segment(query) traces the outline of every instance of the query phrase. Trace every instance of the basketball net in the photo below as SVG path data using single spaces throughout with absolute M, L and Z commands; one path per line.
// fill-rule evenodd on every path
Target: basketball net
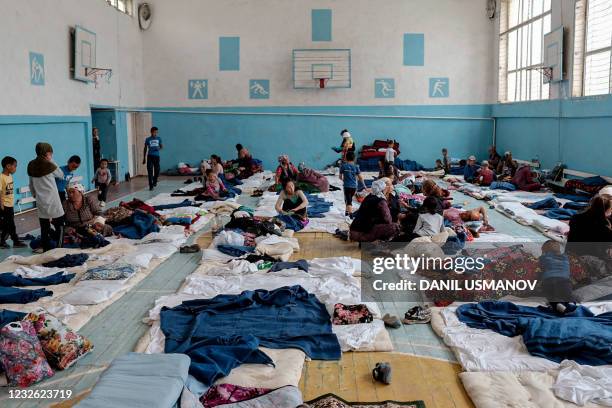
M 97 68 L 94 67 L 90 68 L 86 68 L 86 76 L 91 79 L 92 83 L 93 81 L 96 89 L 100 82 L 105 79 L 107 84 L 111 84 L 110 83 L 112 76 L 112 69 L 102 68 Z

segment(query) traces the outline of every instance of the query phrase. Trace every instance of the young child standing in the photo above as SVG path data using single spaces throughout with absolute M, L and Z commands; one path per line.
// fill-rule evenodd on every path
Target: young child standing
M 354 163 L 355 159 L 355 153 L 352 151 L 348 151 L 346 155 L 346 161 L 341 166 L 339 172 L 339 177 L 343 182 L 344 195 L 346 208 L 345 209 L 345 216 L 352 216 L 352 201 L 358 187 L 358 182 L 364 183 L 359 166 Z
M 101 159 L 100 166 L 96 171 L 94 178 L 91 182 L 94 182 L 99 191 L 98 198 L 101 207 L 104 207 L 106 204 L 108 185 L 109 187 L 111 180 L 111 174 L 108 168 L 108 159 Z
M 395 160 L 396 153 L 394 149 L 395 142 L 393 140 L 389 140 L 388 142 L 388 146 L 385 152 L 385 162 L 388 164 L 394 164 Z
M 570 278 L 570 265 L 568 257 L 562 252 L 560 243 L 552 240 L 548 240 L 542 246 L 542 254 L 539 259 L 541 271 L 540 278 L 542 290 L 552 309 L 560 314 L 569 313 L 575 310 L 576 306 L 573 302 L 572 285 Z
M 448 155 L 448 150 L 447 148 L 443 148 L 442 151 L 442 157 L 443 155 L 442 161 L 442 165 L 445 172 L 446 173 L 450 173 L 451 164 L 451 160 Z
M 17 164 L 17 159 L 7 156 L 2 159 L 1 165 L 3 170 L 0 176 L 0 218 L 2 227 L 2 231 L 0 239 L 0 248 L 10 248 L 6 241 L 9 236 L 12 239 L 14 248 L 21 248 L 27 245 L 20 241 L 16 231 L 16 226 L 14 220 L 14 183 L 12 175 L 16 172 Z

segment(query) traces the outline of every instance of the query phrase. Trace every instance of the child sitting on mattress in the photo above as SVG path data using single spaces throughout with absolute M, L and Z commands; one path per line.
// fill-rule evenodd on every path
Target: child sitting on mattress
M 222 181 L 218 177 L 212 169 L 207 169 L 205 175 L 206 173 L 205 186 L 206 189 L 202 196 L 208 197 L 215 200 L 219 200 L 227 196 L 227 190 Z
M 560 243 L 550 240 L 544 243 L 542 247 L 542 254 L 539 259 L 539 262 L 541 270 L 540 279 L 543 292 L 553 310 L 561 314 L 570 313 L 577 308 L 574 302 L 573 304 L 572 286 L 570 278 L 570 266 L 568 257 L 562 252 Z
M 481 164 L 481 166 L 477 173 L 474 183 L 483 186 L 490 186 L 493 181 L 494 181 L 496 177 L 494 172 L 490 169 L 488 160 L 484 160 Z

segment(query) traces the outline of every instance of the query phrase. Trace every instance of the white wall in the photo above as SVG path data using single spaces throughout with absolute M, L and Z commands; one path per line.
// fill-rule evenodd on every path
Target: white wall
M 485 16 L 486 0 L 387 0 L 383 1 L 361 0 L 318 0 L 308 1 L 286 0 L 152 0 L 153 22 L 150 29 L 143 34 L 145 91 L 146 105 L 156 107 L 321 105 L 325 106 L 350 105 L 482 104 L 495 102 L 496 50 L 495 24 Z M 350 48 L 352 52 L 352 89 L 324 90 L 294 90 L 292 82 L 292 48 Z M 218 68 L 218 40 L 219 36 L 239 36 L 241 52 L 239 72 L 221 72 Z M 403 66 L 403 33 L 425 33 L 425 67 Z M 332 42 L 311 42 L 311 9 L 332 8 Z M 271 96 L 270 100 L 249 100 L 248 79 L 271 79 Z M 190 79 L 209 79 L 209 100 L 188 100 L 186 83 Z M 429 77 L 450 77 L 450 98 L 428 98 Z M 374 78 L 395 78 L 396 99 L 374 99 Z
M 142 38 L 136 17 L 131 17 L 112 8 L 103 0 L 0 0 L 0 60 L 2 64 L 0 79 L 0 115 L 89 115 L 89 104 L 115 106 L 143 106 L 142 51 Z M 111 84 L 102 83 L 97 90 L 93 84 L 88 84 L 71 79 L 70 66 L 70 43 L 69 28 L 79 25 L 97 33 L 97 65 L 114 69 Z M 44 86 L 30 85 L 29 68 L 29 52 L 43 53 L 46 78 Z

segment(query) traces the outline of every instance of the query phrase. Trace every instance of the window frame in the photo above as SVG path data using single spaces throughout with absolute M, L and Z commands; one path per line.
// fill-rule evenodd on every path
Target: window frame
M 541 21 L 540 27 L 542 39 L 540 44 L 543 48 L 544 28 L 544 21 L 548 15 L 552 25 L 552 1 L 550 1 L 550 8 L 515 25 L 510 28 L 510 16 L 511 0 L 504 0 L 502 6 L 502 12 L 500 13 L 500 22 L 498 40 L 500 57 L 504 53 L 505 61 L 500 61 L 498 91 L 498 102 L 505 103 L 525 102 L 537 100 L 546 100 L 550 99 L 550 87 L 547 95 L 543 95 L 543 90 L 546 84 L 543 81 L 543 73 L 538 71 L 540 76 L 539 97 L 535 99 L 532 98 L 533 80 L 533 71 L 542 66 L 542 62 L 535 64 L 531 63 L 533 54 L 533 23 L 539 20 Z M 510 57 L 509 53 L 510 43 L 510 34 L 516 31 L 516 51 L 514 56 L 515 60 L 514 69 L 509 69 L 509 65 Z M 525 84 L 528 96 L 524 99 L 517 100 L 517 92 L 520 92 L 523 85 L 523 71 L 529 74 Z M 512 100 L 509 98 L 508 79 L 511 74 L 515 74 L 515 80 L 514 95 Z M 523 44 L 523 35 L 519 36 L 520 29 L 527 29 L 531 40 L 527 44 Z M 523 10 L 524 4 L 529 0 L 516 0 L 520 1 L 518 10 L 519 20 L 524 13 Z M 527 57 L 528 64 L 519 68 L 524 53 Z M 542 8 L 547 3 L 543 0 Z M 502 84 L 505 89 L 502 91 Z M 519 39 L 521 45 L 519 48 Z
M 610 45 L 606 47 L 596 49 L 589 51 L 587 46 L 589 30 L 589 6 L 590 0 L 584 0 L 584 23 L 583 44 L 582 59 L 581 63 L 582 69 L 582 77 L 581 96 L 585 97 L 612 94 L 612 37 L 611 35 Z M 586 94 L 586 90 L 587 78 L 586 79 L 587 71 L 586 66 L 588 57 L 597 54 L 605 53 L 606 52 L 610 52 L 610 60 L 608 68 L 608 93 L 600 94 Z
M 119 12 L 128 16 L 133 17 L 135 13 L 134 12 L 134 1 L 132 0 L 105 0 L 108 5 L 112 7 Z M 119 7 L 119 1 L 122 1 L 125 7 L 125 11 L 121 10 Z

